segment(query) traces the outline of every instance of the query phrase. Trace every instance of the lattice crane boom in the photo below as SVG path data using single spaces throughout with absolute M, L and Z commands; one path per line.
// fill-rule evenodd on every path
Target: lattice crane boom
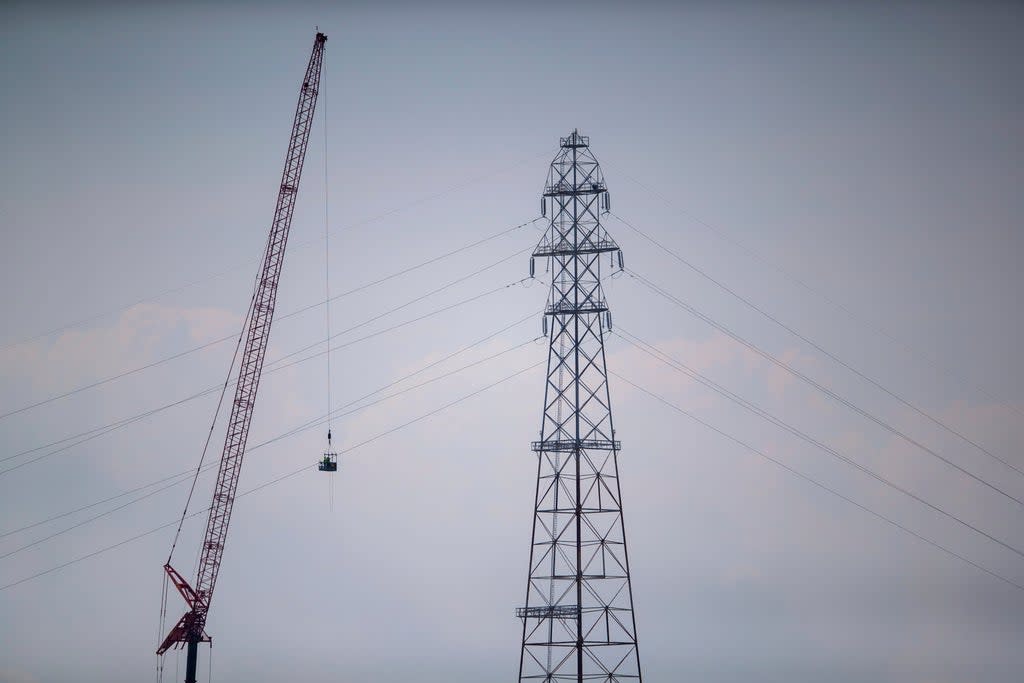
M 193 587 L 168 563 L 164 568 L 175 587 L 186 601 L 189 610 L 169 633 L 156 652 L 162 654 L 172 647 L 188 646 L 187 683 L 194 683 L 197 643 L 210 641 L 204 629 L 223 555 L 233 506 L 274 313 L 278 285 L 317 100 L 326 35 L 317 31 L 299 96 L 274 215 L 265 252 L 246 323 L 244 346 L 222 454 L 207 523 L 196 580 Z

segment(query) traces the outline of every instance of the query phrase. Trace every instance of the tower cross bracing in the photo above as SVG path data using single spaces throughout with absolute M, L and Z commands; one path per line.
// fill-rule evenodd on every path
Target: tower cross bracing
M 619 442 L 615 439 L 603 336 L 612 322 L 601 284 L 602 261 L 621 266 L 621 252 L 600 221 L 611 201 L 599 164 L 589 148 L 589 139 L 575 131 L 560 141 L 560 149 L 551 164 L 542 199 L 545 216 L 551 213 L 548 227 L 532 257 L 549 259 L 552 286 L 545 311 L 550 340 L 541 430 L 531 449 L 537 454 L 537 478 L 526 602 L 517 612 L 523 623 L 519 681 L 642 681 L 641 676 L 618 469 Z

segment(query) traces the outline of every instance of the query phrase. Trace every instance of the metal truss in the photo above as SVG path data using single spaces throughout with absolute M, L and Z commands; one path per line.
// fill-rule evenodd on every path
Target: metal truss
M 561 148 L 551 165 L 542 200 L 545 216 L 550 207 L 550 225 L 532 256 L 550 258 L 552 277 L 551 291 L 545 314 L 550 320 L 550 343 L 540 439 L 531 445 L 539 460 L 526 603 L 515 612 L 523 621 L 519 681 L 641 681 L 617 459 L 621 445 L 615 438 L 607 376 L 603 334 L 610 320 L 601 285 L 601 259 L 606 252 L 612 260 L 619 248 L 601 225 L 601 216 L 611 205 L 599 164 L 589 149 L 589 139 L 576 131 L 559 141 Z

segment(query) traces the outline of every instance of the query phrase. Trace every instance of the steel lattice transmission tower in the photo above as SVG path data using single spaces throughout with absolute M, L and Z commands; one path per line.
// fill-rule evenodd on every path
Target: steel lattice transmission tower
M 622 267 L 622 253 L 601 224 L 602 213 L 610 209 L 609 195 L 598 163 L 589 148 L 589 138 L 575 132 L 560 141 L 560 150 L 551 165 L 542 199 L 543 215 L 550 213 L 550 225 L 532 256 L 550 261 L 552 282 L 544 319 L 550 340 L 540 441 L 531 444 L 539 459 L 526 605 L 516 610 L 523 623 L 519 681 L 641 681 L 617 459 L 620 443 L 615 439 L 604 349 L 604 331 L 612 323 L 601 285 L 602 258 Z

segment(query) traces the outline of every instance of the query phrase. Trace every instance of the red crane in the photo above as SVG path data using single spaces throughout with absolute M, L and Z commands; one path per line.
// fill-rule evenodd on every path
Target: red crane
M 198 643 L 210 641 L 205 625 L 223 555 L 242 462 L 271 327 L 281 269 L 318 95 L 326 35 L 317 31 L 300 92 L 274 216 L 261 269 L 247 318 L 244 347 L 223 450 L 211 505 L 195 583 L 191 585 L 168 563 L 163 566 L 170 580 L 188 605 L 188 610 L 171 630 L 157 650 L 158 656 L 172 648 L 187 647 L 186 683 L 195 683 Z

